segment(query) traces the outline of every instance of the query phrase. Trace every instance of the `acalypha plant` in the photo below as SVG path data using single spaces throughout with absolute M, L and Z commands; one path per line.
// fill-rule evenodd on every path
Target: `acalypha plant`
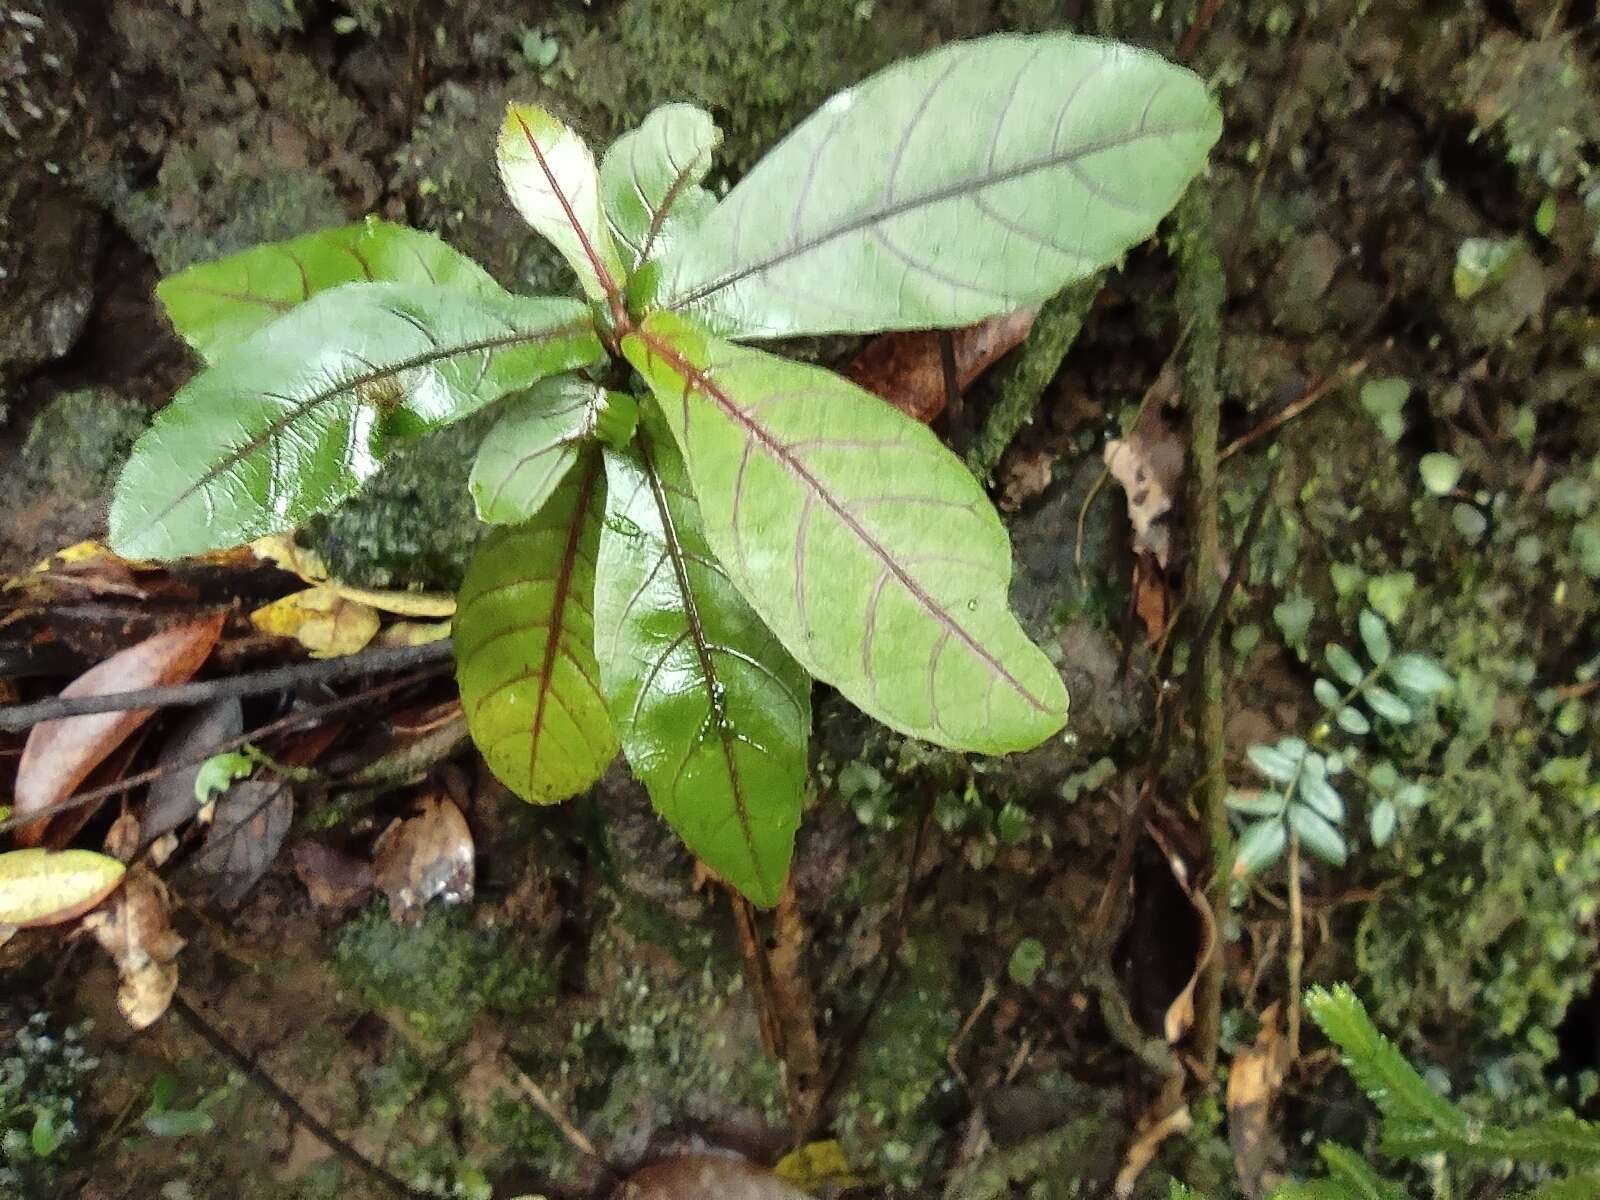
M 172 559 L 285 532 L 343 503 L 382 468 L 387 449 L 497 404 L 501 415 L 480 448 L 469 482 L 480 517 L 491 526 L 462 584 L 453 630 L 462 702 L 472 736 L 500 780 L 529 802 L 557 802 L 589 788 L 621 749 L 658 809 L 703 861 L 760 905 L 775 902 L 786 876 L 805 791 L 812 677 L 899 732 L 955 749 L 994 755 L 1033 747 L 1063 727 L 1069 703 L 1059 672 L 1009 612 L 1010 542 L 981 485 L 929 430 L 829 371 L 747 347 L 765 338 L 960 326 L 1040 301 L 1110 263 L 1151 233 L 1201 167 L 1221 128 L 1218 111 L 1198 77 L 1149 53 L 1073 35 L 1000 36 L 948 46 L 889 68 L 824 103 L 720 200 L 704 186 L 720 136 L 707 112 L 668 104 L 612 145 L 598 167 L 582 139 L 540 106 L 511 104 L 498 139 L 498 162 L 510 202 L 564 257 L 578 277 L 575 297 L 518 297 L 433 236 L 375 220 L 252 249 L 165 279 L 157 291 L 176 327 L 206 362 L 140 439 L 115 491 L 111 544 L 127 558 Z

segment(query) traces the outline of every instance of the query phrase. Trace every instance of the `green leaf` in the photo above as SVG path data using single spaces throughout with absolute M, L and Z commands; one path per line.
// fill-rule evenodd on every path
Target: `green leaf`
M 349 498 L 379 470 L 386 433 L 416 433 L 454 421 L 544 375 L 585 365 L 604 353 L 583 304 L 570 300 L 479 296 L 437 288 L 382 284 L 349 284 L 321 294 L 236 345 L 181 389 L 139 441 L 119 480 L 110 513 L 111 545 L 124 558 L 172 559 L 236 545 L 295 527 Z
M 1343 697 L 1337 686 L 1325 678 L 1320 677 L 1315 680 L 1313 687 L 1313 695 L 1323 707 L 1329 709 L 1336 709 L 1341 705 Z
M 1278 748 L 1262 744 L 1252 744 L 1247 748 L 1246 755 L 1252 764 L 1267 778 L 1280 783 L 1291 783 L 1300 772 L 1300 758 L 1289 754 Z
M 698 857 L 758 905 L 776 904 L 788 869 L 804 799 L 810 719 L 810 680 L 741 597 L 710 550 L 680 456 L 660 420 L 648 411 L 636 452 L 607 452 L 607 512 L 600 539 L 594 626 L 601 681 L 627 760 L 648 789 L 656 808 Z
M 193 788 L 196 804 L 202 806 L 210 802 L 214 794 L 225 791 L 233 781 L 249 777 L 257 763 L 249 754 L 241 750 L 214 755 L 203 762 L 196 773 Z
M 1303 844 L 1311 853 L 1335 866 L 1341 865 L 1347 860 L 1348 852 L 1344 839 L 1335 826 L 1308 805 L 1295 803 L 1288 809 L 1288 822 Z
M 18 926 L 45 925 L 63 922 L 89 910 L 119 885 L 125 871 L 124 865 L 113 857 L 85 850 L 50 851 L 41 847 L 0 852 L 0 925 Z
M 1383 688 L 1375 686 L 1371 686 L 1362 694 L 1365 701 L 1375 714 L 1394 724 L 1409 724 L 1414 718 L 1411 708 L 1397 696 Z
M 1451 687 L 1453 683 L 1452 676 L 1435 660 L 1422 654 L 1408 653 L 1396 657 L 1386 664 L 1386 670 L 1392 680 L 1400 687 L 1423 696 L 1433 696 Z
M 474 555 L 458 597 L 454 637 L 462 705 L 472 737 L 495 775 L 515 794 L 534 803 L 556 803 L 589 788 L 605 770 L 619 749 L 599 684 L 593 633 L 594 573 L 604 499 L 604 478 L 598 453 L 591 451 L 529 522 L 491 532 Z
M 518 213 L 560 252 L 577 275 L 585 294 L 596 300 L 619 297 L 627 275 L 603 215 L 598 176 L 592 154 L 582 138 L 540 106 L 512 102 L 508 107 L 497 145 L 497 160 L 503 185 Z
M 1523 1195 L 1522 1200 L 1591 1200 L 1600 1194 L 1600 1174 L 1586 1174 L 1557 1180 L 1546 1181 L 1533 1191 Z
M 30 1136 L 31 1148 L 35 1156 L 41 1159 L 48 1159 L 59 1149 L 67 1131 L 56 1124 L 55 1115 L 50 1109 L 41 1108 L 36 1113 Z
M 1343 820 L 1345 811 L 1342 797 L 1324 777 L 1308 771 L 1302 774 L 1297 793 L 1303 802 L 1329 821 L 1337 823 Z
M 1435 496 L 1445 496 L 1454 489 L 1462 474 L 1462 464 L 1455 456 L 1440 452 L 1433 452 L 1423 456 L 1419 464 L 1419 471 L 1426 489 Z
M 1030 748 L 1063 727 L 1068 701 L 1058 670 L 1029 640 L 1006 605 L 1012 558 L 1005 530 L 975 479 L 926 427 L 830 372 L 734 346 L 703 334 L 670 314 L 655 314 L 623 342 L 623 351 L 656 392 L 700 500 L 708 541 L 735 584 L 798 661 L 869 714 L 902 732 L 952 748 L 997 753 Z
M 283 242 L 261 245 L 216 261 L 198 264 L 161 281 L 155 290 L 175 328 L 208 362 L 314 295 L 343 284 L 362 281 L 432 285 L 489 296 L 501 295 L 501 289 L 483 268 L 430 234 L 370 217 L 359 223 L 315 232 Z
M 1359 395 L 1361 405 L 1379 426 L 1386 439 L 1391 443 L 1397 443 L 1405 431 L 1404 408 L 1411 392 L 1410 384 L 1405 380 L 1394 376 L 1369 381 L 1362 386 Z
M 1393 802 L 1388 799 L 1382 799 L 1372 809 L 1369 816 L 1369 830 L 1374 845 L 1381 847 L 1387 844 L 1393 835 L 1397 824 L 1397 811 Z
M 1348 706 L 1339 710 L 1335 715 L 1336 723 L 1348 733 L 1358 736 L 1363 736 L 1370 732 L 1371 726 L 1367 717 L 1359 710 L 1352 706 Z
M 1359 633 L 1367 653 L 1374 663 L 1381 666 L 1390 657 L 1392 650 L 1386 624 L 1378 614 L 1369 609 L 1363 609 L 1358 618 Z
M 1348 1188 L 1358 1200 L 1407 1200 L 1407 1192 L 1403 1187 L 1381 1178 L 1364 1159 L 1348 1148 L 1337 1143 L 1323 1142 L 1317 1148 L 1329 1170 L 1330 1178 Z
M 1083 36 L 1003 36 L 950 45 L 897 65 L 830 99 L 749 172 L 695 232 L 663 258 L 657 305 L 696 316 L 730 337 L 957 326 L 1039 302 L 1112 262 L 1151 233 L 1201 168 L 1221 130 L 1220 114 L 1199 77 L 1150 53 Z
M 1279 859 L 1287 843 L 1287 832 L 1282 819 L 1274 817 L 1254 822 L 1246 827 L 1236 844 L 1235 875 L 1249 875 L 1264 869 Z
M 1310 988 L 1305 997 L 1305 1008 L 1327 1037 L 1342 1050 L 1344 1064 L 1356 1082 L 1386 1118 L 1419 1121 L 1434 1127 L 1464 1134 L 1468 1124 L 1467 1116 L 1448 1100 L 1433 1090 L 1395 1047 L 1375 1028 L 1358 998 L 1347 985 L 1340 984 L 1330 990 L 1319 987 Z
M 1257 794 L 1230 792 L 1225 798 L 1224 804 L 1232 810 L 1248 816 L 1281 816 L 1284 810 L 1286 800 L 1283 794 L 1275 791 L 1264 791 Z
M 480 445 L 468 483 L 480 520 L 495 524 L 513 524 L 529 519 L 540 509 L 577 460 L 583 443 L 595 435 L 612 393 L 570 373 L 539 381 L 524 393 L 506 403 L 501 416 Z M 632 408 L 632 398 L 622 397 L 626 408 Z
M 1024 987 L 1031 987 L 1046 964 L 1047 958 L 1044 946 L 1037 938 L 1028 937 L 1022 939 L 1016 944 L 1008 964 L 1008 977 L 1015 983 Z
M 715 197 L 700 185 L 710 168 L 713 154 L 722 137 L 710 114 L 690 104 L 672 103 L 654 109 L 638 128 L 619 137 L 607 150 L 600 165 L 600 183 L 606 216 L 631 269 L 663 253 L 698 226 L 715 205 Z
M 1329 644 L 1325 649 L 1326 660 L 1337 676 L 1348 686 L 1357 686 L 1365 677 L 1365 672 L 1353 655 L 1343 646 L 1336 644 Z
M 1306 1181 L 1291 1181 L 1280 1184 L 1271 1194 L 1270 1200 L 1364 1200 L 1344 1185 L 1334 1180 L 1325 1178 Z

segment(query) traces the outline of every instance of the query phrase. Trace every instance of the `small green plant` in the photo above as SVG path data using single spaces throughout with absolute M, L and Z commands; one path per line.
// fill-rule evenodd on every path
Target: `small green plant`
M 509 199 L 576 271 L 582 299 L 515 297 L 435 238 L 376 220 L 256 249 L 167 278 L 157 290 L 174 324 L 208 363 L 141 438 L 119 482 L 110 517 L 112 546 L 129 558 L 177 558 L 281 533 L 340 505 L 380 471 L 389 448 L 499 403 L 502 417 L 483 442 L 470 483 L 480 517 L 495 526 L 466 574 L 453 629 L 463 703 L 472 735 L 499 778 L 525 800 L 554 803 L 587 789 L 622 748 L 658 808 L 698 856 L 760 904 L 775 902 L 786 874 L 805 789 L 812 676 L 898 731 L 956 749 L 995 754 L 1030 748 L 1063 727 L 1068 700 L 1058 671 L 1007 609 L 1011 549 L 980 483 L 927 429 L 831 373 L 738 345 L 751 339 L 962 325 L 1039 301 L 1110 263 L 1152 231 L 1204 163 L 1221 121 L 1199 78 L 1150 54 L 1083 37 L 1056 35 L 961 42 L 891 68 L 826 102 L 719 202 L 703 185 L 721 136 L 707 113 L 682 103 L 659 108 L 596 163 L 582 139 L 542 108 L 512 103 L 497 148 Z
M 51 1194 L 57 1165 L 67 1150 L 83 1136 L 79 1107 L 87 1078 L 99 1065 L 82 1044 L 88 1025 L 70 1027 L 59 1034 L 51 1032 L 45 1014 L 33 1014 L 0 1051 L 0 1195 L 17 1196 Z
M 1373 733 L 1374 720 L 1396 726 L 1410 725 L 1453 681 L 1435 659 L 1417 653 L 1394 654 L 1386 622 L 1369 608 L 1358 616 L 1360 640 L 1371 665 L 1365 667 L 1352 651 L 1336 642 L 1325 647 L 1325 659 L 1335 679 L 1318 677 L 1312 691 L 1328 715 L 1312 730 L 1310 742 L 1292 735 L 1272 744 L 1252 744 L 1245 753 L 1251 764 L 1272 785 L 1263 791 L 1229 793 L 1227 806 L 1248 820 L 1237 843 L 1238 870 L 1254 874 L 1276 862 L 1293 839 L 1315 856 L 1336 866 L 1345 863 L 1349 850 L 1342 826 L 1348 810 L 1341 790 L 1346 775 L 1359 780 L 1367 794 L 1368 831 L 1374 845 L 1383 846 L 1392 838 L 1402 814 L 1423 807 L 1429 798 L 1423 783 L 1403 779 L 1392 763 L 1381 756 L 1364 767 L 1359 741 Z M 1345 737 L 1341 749 L 1330 748 L 1336 734 Z

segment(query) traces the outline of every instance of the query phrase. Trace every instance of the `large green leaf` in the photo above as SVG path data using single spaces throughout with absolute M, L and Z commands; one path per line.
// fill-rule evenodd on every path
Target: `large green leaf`
M 580 136 L 539 106 L 516 103 L 509 104 L 496 149 L 502 183 L 519 214 L 560 251 L 578 277 L 586 295 L 597 300 L 619 296 L 626 274 L 603 215 L 597 171 L 591 151 Z
M 699 224 L 715 205 L 715 197 L 699 185 L 708 172 L 721 135 L 709 114 L 691 104 L 672 103 L 654 109 L 638 128 L 621 136 L 608 148 L 599 168 L 604 206 L 614 234 L 628 256 L 631 269 L 660 254 Z
M 136 445 L 118 483 L 110 514 L 111 541 L 117 552 L 131 558 L 169 559 L 235 545 L 292 528 L 348 498 L 379 469 L 384 434 L 420 432 L 453 421 L 543 376 L 592 362 L 603 353 L 586 308 L 579 301 L 472 295 L 440 288 L 382 284 L 349 284 L 320 294 L 232 348 L 178 392 Z
M 566 374 L 543 380 L 506 404 L 502 415 L 481 443 L 468 483 L 480 520 L 497 524 L 516 524 L 534 515 L 577 460 L 582 443 L 596 434 L 609 403 L 607 390 L 574 375 Z
M 453 632 L 462 704 L 473 739 L 496 776 L 518 796 L 535 803 L 558 803 L 592 786 L 616 755 L 618 747 L 600 688 L 594 645 L 593 607 L 596 557 L 606 484 L 598 451 L 591 451 L 556 489 L 544 507 L 526 524 L 493 531 L 476 552 L 459 594 Z
M 721 334 L 750 337 L 962 325 L 1040 301 L 1103 267 L 1150 234 L 1202 166 L 1220 131 L 1220 117 L 1200 78 L 1147 52 L 1090 38 L 1005 35 L 952 45 L 889 68 L 828 101 L 754 168 L 697 229 L 663 257 L 655 304 L 697 316 Z
M 493 296 L 501 289 L 482 267 L 430 234 L 369 217 L 362 222 L 316 232 L 282 242 L 258 246 L 216 261 L 196 265 L 163 280 L 155 289 L 177 331 L 208 361 L 319 292 L 350 282 L 387 282 L 433 285 Z
M 651 385 L 683 454 L 701 506 L 708 541 L 740 590 L 800 663 L 876 718 L 906 733 L 955 748 L 994 753 L 1029 748 L 1062 727 L 1068 700 L 1057 669 L 1028 639 L 1006 605 L 1012 563 L 1006 531 L 970 472 L 923 425 L 827 371 L 723 343 L 669 314 L 655 314 L 621 344 L 625 354 Z
M 810 680 L 736 590 L 710 548 L 680 455 L 657 415 L 650 406 L 635 451 L 607 452 L 608 504 L 597 569 L 595 645 L 614 723 L 634 772 L 646 785 L 655 805 L 695 854 L 757 904 L 775 904 L 788 870 L 803 801 L 810 720 Z

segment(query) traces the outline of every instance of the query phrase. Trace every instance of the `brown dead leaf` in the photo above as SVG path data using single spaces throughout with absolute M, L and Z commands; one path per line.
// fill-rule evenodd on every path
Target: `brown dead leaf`
M 1127 438 L 1109 440 L 1104 449 L 1104 460 L 1109 472 L 1125 490 L 1135 549 L 1152 553 L 1162 568 L 1168 567 L 1171 549 L 1171 532 L 1164 518 L 1173 508 L 1180 489 L 1186 453 L 1179 428 L 1166 418 L 1158 403 L 1149 403 Z
M 293 863 L 296 874 L 306 888 L 312 902 L 320 907 L 339 909 L 349 908 L 362 902 L 374 887 L 374 872 L 370 864 L 315 841 L 301 841 L 293 847 Z
M 194 710 L 174 730 L 163 745 L 156 760 L 158 766 L 191 760 L 240 735 L 243 730 L 243 709 L 237 697 L 217 700 Z M 152 782 L 146 796 L 142 822 L 144 837 L 152 841 L 176 829 L 199 812 L 194 786 L 203 764 L 175 769 Z
M 103 848 L 106 854 L 125 863 L 130 862 L 137 852 L 141 839 L 140 822 L 132 811 L 124 811 L 115 820 L 105 836 Z
M 1134 1139 L 1126 1151 L 1123 1164 L 1116 1177 L 1114 1193 L 1118 1200 L 1128 1200 L 1133 1194 L 1139 1178 L 1153 1159 L 1161 1143 L 1168 1138 L 1189 1132 L 1194 1122 L 1186 1105 L 1181 1105 L 1160 1118 L 1148 1113 L 1141 1117 L 1136 1127 Z
M 844 374 L 857 385 L 885 399 L 906 414 L 927 424 L 942 414 L 948 400 L 938 332 L 925 331 L 886 333 L 871 341 L 851 363 Z M 958 392 L 964 390 L 998 360 L 1028 337 L 1038 310 L 1029 308 L 991 318 L 974 326 L 952 332 Z
M 711 1155 L 687 1155 L 651 1165 L 637 1172 L 614 1192 L 613 1200 L 771 1200 L 809 1200 L 808 1194 L 793 1187 L 771 1172 L 738 1159 Z
M 475 850 L 471 832 L 459 808 L 449 799 L 426 797 L 417 816 L 392 822 L 379 838 L 374 848 L 374 881 L 388 899 L 392 920 L 406 925 L 419 923 L 425 903 L 437 895 L 450 904 L 470 901 L 474 892 L 474 870 Z
M 1227 1092 L 1228 1134 L 1241 1187 L 1250 1200 L 1258 1200 L 1272 1191 L 1281 1178 L 1284 1149 L 1270 1125 L 1270 1110 L 1284 1079 L 1288 1061 L 1287 1048 L 1278 1029 L 1278 1006 L 1276 1002 L 1263 1012 L 1260 1031 L 1253 1045 L 1240 1049 L 1231 1062 Z
M 998 504 L 1003 511 L 1015 512 L 1030 500 L 1044 492 L 1052 481 L 1056 453 L 1050 448 L 1025 448 L 1018 446 L 1002 460 L 999 479 L 1000 489 Z
M 84 926 L 111 955 L 117 966 L 121 982 L 118 994 L 118 1009 L 136 1031 L 154 1023 L 167 1009 L 178 983 L 177 955 L 185 943 L 170 927 L 170 897 L 162 880 L 141 866 L 134 866 L 127 875 L 123 887 L 106 906 L 85 917 Z
M 290 828 L 295 806 L 290 788 L 281 781 L 249 780 L 231 785 L 214 805 L 215 813 L 204 844 L 194 860 L 195 869 L 213 878 L 219 902 L 228 907 L 240 904 L 274 860 Z
M 1160 823 L 1152 822 L 1146 830 L 1160 850 L 1177 886 L 1193 907 L 1201 934 L 1200 945 L 1195 953 L 1193 969 L 1185 985 L 1167 1007 L 1163 1021 L 1163 1033 L 1169 1044 L 1175 1044 L 1184 1038 L 1193 1024 L 1195 1008 L 1195 995 L 1201 974 L 1217 949 L 1218 942 L 1214 914 L 1203 891 L 1195 885 L 1187 859 Z
M 320 585 L 287 595 L 255 610 L 250 615 L 251 624 L 264 633 L 295 639 L 308 650 L 313 658 L 332 658 L 352 654 L 364 648 L 378 631 L 380 620 L 377 610 L 368 604 L 350 599 L 331 587 Z
M 14 811 L 23 815 L 42 811 L 70 796 L 83 779 L 155 711 L 145 709 L 77 716 L 41 723 L 31 731 L 19 763 L 14 796 Z M 60 693 L 65 697 L 96 696 L 141 688 L 181 683 L 193 677 L 215 645 L 223 627 L 224 615 L 219 615 L 169 629 L 112 656 L 74 680 Z M 18 844 L 32 847 L 42 840 L 49 821 L 40 819 L 15 829 Z
M 1142 553 L 1135 556 L 1132 587 L 1135 611 L 1151 645 L 1159 643 L 1171 617 L 1173 603 L 1165 575 L 1152 554 Z

